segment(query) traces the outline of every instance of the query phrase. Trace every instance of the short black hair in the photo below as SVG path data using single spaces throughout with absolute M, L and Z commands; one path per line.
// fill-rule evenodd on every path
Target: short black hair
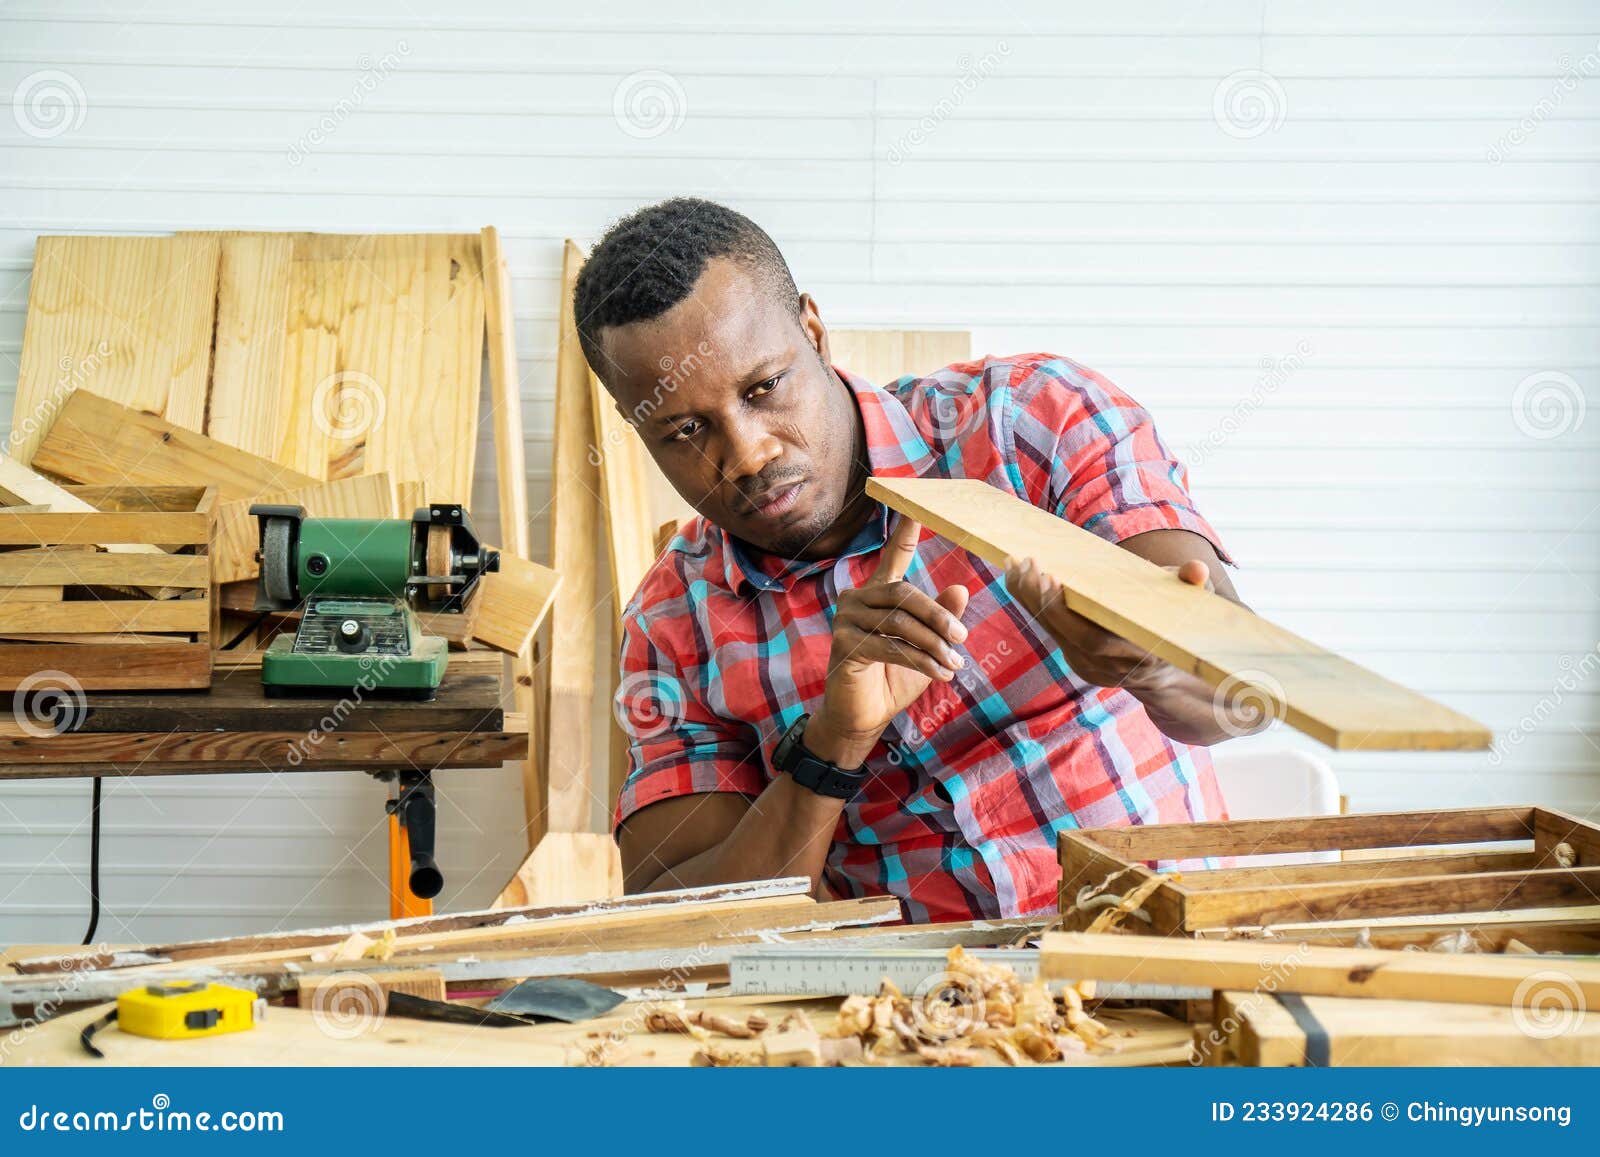
M 726 258 L 742 263 L 799 315 L 799 295 L 790 269 L 773 239 L 752 220 L 731 208 L 701 198 L 677 197 L 642 208 L 616 222 L 598 242 L 575 281 L 573 308 L 580 345 L 591 367 L 599 372 L 600 357 L 598 340 L 601 329 L 657 318 L 685 299 L 711 259 Z

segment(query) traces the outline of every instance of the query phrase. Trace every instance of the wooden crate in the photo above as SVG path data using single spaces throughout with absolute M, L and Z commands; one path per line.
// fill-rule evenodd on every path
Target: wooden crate
M 199 688 L 210 686 L 215 607 L 210 584 L 210 541 L 217 488 L 192 486 L 77 486 L 65 488 L 97 509 L 96 514 L 0 511 L 0 692 L 40 686 L 42 677 L 54 687 L 75 684 L 84 691 Z
M 1339 850 L 1394 849 L 1393 856 L 1292 865 L 1242 866 L 1187 872 L 1164 880 L 1140 905 L 1151 920 L 1127 919 L 1123 926 L 1132 932 L 1191 935 L 1207 930 L 1596 904 L 1600 891 L 1600 827 L 1558 811 L 1529 805 L 1446 810 L 1103 828 L 1061 833 L 1058 847 L 1062 873 L 1060 904 L 1066 928 L 1082 929 L 1095 914 L 1078 906 L 1081 889 L 1105 885 L 1105 892 L 1125 895 L 1153 876 L 1156 862 Z

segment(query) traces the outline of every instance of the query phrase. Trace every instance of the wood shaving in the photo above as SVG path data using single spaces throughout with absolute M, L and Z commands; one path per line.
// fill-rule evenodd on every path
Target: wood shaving
M 741 1067 L 762 1066 L 762 1060 L 758 1055 L 715 1045 L 708 1045 L 691 1056 L 691 1065 L 698 1067 Z
M 649 1011 L 645 1017 L 645 1030 L 654 1033 L 675 1033 L 689 1035 L 701 1040 L 709 1039 L 711 1032 L 738 1039 L 754 1039 L 766 1031 L 771 1022 L 764 1016 L 755 1013 L 742 1022 L 725 1015 L 703 1010 L 665 1009 L 656 1008 Z
M 980 1057 L 976 1049 L 960 1047 L 922 1046 L 918 1051 L 918 1055 L 929 1064 L 938 1067 L 972 1067 L 978 1065 Z

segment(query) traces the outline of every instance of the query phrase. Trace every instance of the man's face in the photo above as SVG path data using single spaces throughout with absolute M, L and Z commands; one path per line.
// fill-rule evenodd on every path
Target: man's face
M 786 558 L 825 558 L 839 553 L 859 526 L 869 502 L 864 498 L 859 415 L 848 389 L 828 367 L 827 334 L 812 300 L 803 296 L 800 317 L 760 279 L 735 261 L 711 261 L 686 299 L 658 318 L 601 331 L 602 375 L 622 415 L 634 425 L 659 467 L 680 495 L 708 520 L 759 548 Z

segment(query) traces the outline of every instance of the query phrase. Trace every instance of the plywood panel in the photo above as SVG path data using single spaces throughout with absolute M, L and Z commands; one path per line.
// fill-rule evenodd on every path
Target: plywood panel
M 964 330 L 835 330 L 829 329 L 829 347 L 833 365 L 865 378 L 874 385 L 883 386 L 905 375 L 926 375 L 951 364 L 968 360 L 971 355 L 971 334 Z

